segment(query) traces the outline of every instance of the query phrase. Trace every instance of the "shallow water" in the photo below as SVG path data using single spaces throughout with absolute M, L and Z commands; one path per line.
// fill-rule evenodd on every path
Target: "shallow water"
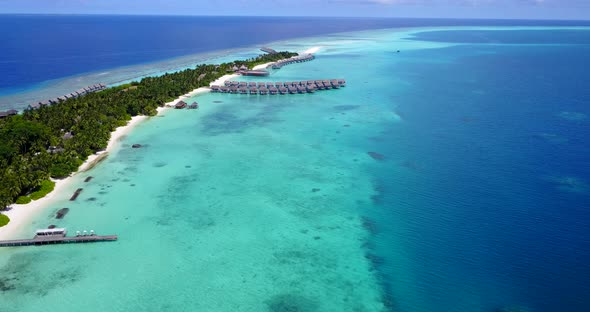
M 470 43 L 471 33 L 445 44 L 446 31 L 438 42 L 399 39 L 407 36 L 401 31 L 388 30 L 306 39 L 288 43 L 294 49 L 322 45 L 315 61 L 285 67 L 264 80 L 277 81 L 347 78 L 347 88 L 302 95 L 255 96 L 206 94 L 187 101 L 199 101 L 200 110 L 170 110 L 139 125 L 101 165 L 76 177 L 71 190 L 85 188 L 76 202 L 69 202 L 66 193 L 22 233 L 54 223 L 70 230 L 94 229 L 99 234 L 119 234 L 119 241 L 111 243 L 0 250 L 0 300 L 12 303 L 5 311 L 37 311 L 48 308 L 124 311 L 134 310 L 159 311 L 490 311 L 509 304 L 527 307 L 532 311 L 588 311 L 590 294 L 588 263 L 590 253 L 587 233 L 590 171 L 584 155 L 588 155 L 588 120 L 571 116 L 587 116 L 590 94 L 580 86 L 588 79 L 588 45 L 494 44 Z M 52 216 L 61 207 L 70 207 L 68 215 L 58 223 Z M 142 149 L 129 148 L 133 143 L 142 143 Z M 95 178 L 87 183 L 82 182 L 89 174 Z

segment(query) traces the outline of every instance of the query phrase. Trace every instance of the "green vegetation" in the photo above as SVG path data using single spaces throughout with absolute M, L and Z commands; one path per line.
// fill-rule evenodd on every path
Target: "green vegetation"
M 30 197 L 32 200 L 36 200 L 42 198 L 53 190 L 55 186 L 55 182 L 54 182 L 50 180 L 45 180 L 44 182 L 43 180 L 37 190 L 32 193 L 31 193 Z
M 28 196 L 19 196 L 16 201 L 16 204 L 27 204 L 31 202 L 33 200 Z
M 233 66 L 245 65 L 249 68 L 259 64 L 275 61 L 297 55 L 296 53 L 280 52 L 281 53 L 262 55 L 252 59 L 217 65 L 200 65 L 193 69 L 189 69 L 156 77 L 148 77 L 136 82 L 75 98 L 50 106 L 46 106 L 33 110 L 26 110 L 23 114 L 0 119 L 0 209 L 14 202 L 21 196 L 34 192 L 30 195 L 33 200 L 39 198 L 47 194 L 48 186 L 43 185 L 50 177 L 57 178 L 66 177 L 77 169 L 87 157 L 106 147 L 112 131 L 116 128 L 125 124 L 134 115 L 156 115 L 156 108 L 198 87 L 207 86 L 213 81 L 231 71 Z
M 4 226 L 10 222 L 10 219 L 8 218 L 9 217 L 3 214 L 0 214 L 0 227 Z

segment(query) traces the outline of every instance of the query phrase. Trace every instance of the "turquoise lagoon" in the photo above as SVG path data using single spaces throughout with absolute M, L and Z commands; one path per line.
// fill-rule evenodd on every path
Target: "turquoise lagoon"
M 563 111 L 587 116 L 588 93 L 568 84 L 553 83 L 566 76 L 584 81 L 589 74 L 567 67 L 568 62 L 582 62 L 590 49 L 587 41 L 567 43 L 502 41 L 505 36 L 524 36 L 533 29 L 511 29 L 512 34 L 492 29 L 459 28 L 490 39 L 484 42 L 472 42 L 473 33 L 448 41 L 447 32 L 433 40 L 436 29 L 386 30 L 341 34 L 274 44 L 280 49 L 302 50 L 315 46 L 322 47 L 315 61 L 284 67 L 265 79 L 239 78 L 248 81 L 281 81 L 346 78 L 347 88 L 302 95 L 260 96 L 205 94 L 187 100 L 200 102 L 200 110 L 169 110 L 138 125 L 98 167 L 74 177 L 71 186 L 20 234 L 25 235 L 53 223 L 74 230 L 93 229 L 100 234 L 119 234 L 118 242 L 0 250 L 0 311 L 37 311 L 49 309 L 98 311 L 490 311 L 512 305 L 536 311 L 553 311 L 560 306 L 569 311 L 583 311 L 588 305 L 588 270 L 578 262 L 590 256 L 582 229 L 589 223 L 582 211 L 588 204 L 587 171 L 578 155 L 587 151 L 587 121 L 558 118 Z M 551 71 L 543 71 L 538 65 L 558 55 L 568 55 Z M 69 206 L 70 212 L 62 221 L 52 219 L 56 209 Z M 77 187 L 85 188 L 76 203 L 67 200 Z M 575 223 L 557 213 L 566 204 Z M 545 141 L 543 134 L 566 138 L 558 142 Z M 427 32 L 423 41 L 411 37 L 413 32 Z M 544 94 L 537 87 L 552 84 L 554 89 Z M 546 155 L 544 167 L 535 162 L 538 155 Z M 374 159 L 367 152 L 381 153 L 382 159 Z M 131 149 L 133 143 L 141 143 L 143 148 Z M 563 153 L 555 156 L 555 143 Z M 552 243 L 540 231 L 556 239 Z M 576 247 L 575 257 L 567 252 Z

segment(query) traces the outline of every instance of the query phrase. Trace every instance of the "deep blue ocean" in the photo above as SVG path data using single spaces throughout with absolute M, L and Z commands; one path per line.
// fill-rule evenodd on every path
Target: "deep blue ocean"
M 237 48 L 281 40 L 342 32 L 385 28 L 465 25 L 534 25 L 540 23 L 532 21 L 425 19 L 343 18 L 279 17 L 211 17 L 177 16 L 107 16 L 75 15 L 0 15 L 0 40 L 1 44 L 0 63 L 0 95 L 21 92 L 45 81 L 124 66 L 154 62 L 187 55 Z M 580 25 L 589 22 L 555 21 L 544 21 L 542 25 Z
M 405 298 L 397 297 L 401 311 L 480 311 L 482 305 L 490 308 L 511 305 L 527 307 L 531 311 L 590 311 L 590 140 L 590 87 L 590 30 L 461 30 L 423 32 L 415 36 L 416 40 L 462 43 L 458 46 L 401 53 L 402 60 L 389 68 L 382 68 L 412 86 L 391 96 L 391 106 L 405 121 L 375 137 L 374 148 L 392 156 L 390 164 L 375 167 L 378 210 L 372 213 L 382 223 L 375 246 L 380 254 L 390 254 L 390 259 L 400 252 L 387 249 L 393 236 L 404 245 L 404 254 L 415 268 L 413 281 L 396 281 L 397 265 L 394 261 L 383 264 L 384 280 L 395 298 L 396 288 L 411 289 Z M 401 164 L 403 178 L 390 174 Z M 515 302 L 503 302 L 507 297 L 515 298 Z
M 362 212 L 372 235 L 366 247 L 392 311 L 415 312 L 513 311 L 518 312 L 588 312 L 590 308 L 590 106 L 590 29 L 458 29 L 436 31 L 435 26 L 589 26 L 590 22 L 389 19 L 307 18 L 69 16 L 0 16 L 0 29 L 11 29 L 0 34 L 0 93 L 18 92 L 49 80 L 141 63 L 149 63 L 180 56 L 262 44 L 272 41 L 360 30 L 405 27 L 432 27 L 412 37 L 416 41 L 452 44 L 444 47 L 397 51 L 390 49 L 368 52 L 382 67 L 353 61 L 365 57 L 357 54 L 319 53 L 317 61 L 341 74 L 347 74 L 341 68 L 347 66 L 362 73 L 364 82 L 348 76 L 347 91 L 367 85 L 366 101 L 400 117 L 400 121 L 363 138 L 361 149 L 379 152 L 384 158 L 369 163 L 375 194 Z M 342 102 L 342 115 L 353 116 L 350 129 L 354 130 L 362 116 L 355 108 L 367 104 L 354 97 L 355 103 Z M 392 87 L 373 91 L 367 68 L 374 70 L 374 77 L 390 77 Z M 220 118 L 209 122 L 240 123 Z M 343 40 L 359 39 L 342 35 Z

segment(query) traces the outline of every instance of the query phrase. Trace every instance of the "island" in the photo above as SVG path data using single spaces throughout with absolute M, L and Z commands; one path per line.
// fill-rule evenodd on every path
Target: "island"
M 124 126 L 132 117 L 141 115 L 152 116 L 157 114 L 157 108 L 198 88 L 207 87 L 214 81 L 226 75 L 235 73 L 237 68 L 253 69 L 257 65 L 275 62 L 297 56 L 297 53 L 285 51 L 261 55 L 254 58 L 219 64 L 202 64 L 194 68 L 141 79 L 140 81 L 102 89 L 96 92 L 90 92 L 74 97 L 65 98 L 47 105 L 31 105 L 21 114 L 4 114 L 0 119 L 0 211 L 14 203 L 24 204 L 44 196 L 53 190 L 54 186 L 52 179 L 62 179 L 77 171 L 81 164 L 89 157 L 106 148 L 112 133 L 117 127 Z M 0 218 L 0 227 L 9 222 L 8 218 Z

